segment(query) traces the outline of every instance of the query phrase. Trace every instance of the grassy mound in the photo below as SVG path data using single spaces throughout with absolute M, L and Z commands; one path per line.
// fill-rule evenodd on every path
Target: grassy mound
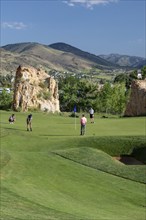
M 146 137 L 144 136 L 139 136 L 112 136 L 104 137 L 106 136 L 98 137 L 85 137 L 85 138 L 80 140 L 80 146 L 83 147 L 89 147 L 97 149 L 99 149 L 112 156 L 114 156 L 127 155 L 132 156 L 144 163 L 146 164 Z
M 100 150 L 95 149 L 91 148 L 84 147 L 80 148 L 76 148 L 57 151 L 54 153 L 61 156 L 66 159 L 68 159 L 86 166 L 99 170 L 109 173 L 114 175 L 132 180 L 143 183 L 146 183 L 146 179 L 145 174 L 146 166 L 136 166 L 138 165 L 128 166 L 124 165 L 121 163 L 112 158 L 111 156 L 104 152 Z

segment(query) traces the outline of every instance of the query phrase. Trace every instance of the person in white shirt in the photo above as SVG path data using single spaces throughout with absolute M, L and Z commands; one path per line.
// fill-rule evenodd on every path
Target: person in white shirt
M 94 123 L 94 111 L 91 107 L 90 110 L 89 109 L 91 123 Z
M 84 114 L 83 114 L 80 121 L 81 127 L 81 131 L 80 135 L 84 135 L 85 133 L 85 131 L 87 120 Z

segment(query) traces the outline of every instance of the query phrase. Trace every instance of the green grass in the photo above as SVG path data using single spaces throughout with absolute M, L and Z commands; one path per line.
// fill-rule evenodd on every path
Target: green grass
M 115 159 L 113 158 L 109 155 L 100 150 L 96 150 L 91 148 L 83 147 L 81 148 L 76 148 L 64 150 L 55 151 L 54 153 L 61 156 L 66 159 L 72 160 L 73 161 L 95 169 L 121 177 L 125 178 L 139 182 L 144 183 L 146 183 L 146 178 L 145 174 L 146 166 L 137 165 L 127 166 L 123 165 L 123 163 L 119 162 Z
M 11 112 L 1 111 L 1 159 L 1 220 L 50 220 L 105 220 L 146 220 L 145 210 L 146 206 L 145 201 L 145 165 L 131 166 L 123 165 L 111 157 L 126 154 L 131 155 L 146 163 L 145 117 L 131 118 L 111 118 L 103 119 L 97 116 L 95 119 L 96 124 L 90 124 L 89 117 L 85 136 L 80 136 L 80 130 L 79 119 L 75 119 L 70 117 L 43 113 L 33 113 L 33 132 L 26 132 L 26 113 L 16 113 L 16 124 L 8 124 L 8 118 Z

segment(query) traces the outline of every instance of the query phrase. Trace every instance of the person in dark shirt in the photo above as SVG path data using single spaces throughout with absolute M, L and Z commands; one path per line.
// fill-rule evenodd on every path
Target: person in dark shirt
M 14 123 L 16 119 L 15 120 L 15 115 L 13 113 L 9 118 L 9 123 L 12 124 Z
M 26 121 L 27 123 L 27 131 L 32 131 L 32 114 L 29 114 L 27 117 Z

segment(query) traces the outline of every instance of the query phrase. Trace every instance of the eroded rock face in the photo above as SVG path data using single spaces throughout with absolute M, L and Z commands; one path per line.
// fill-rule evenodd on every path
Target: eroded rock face
M 127 104 L 124 116 L 145 116 L 146 114 L 146 79 L 144 80 L 136 80 L 132 82 L 131 87 L 131 92 L 129 102 Z
M 14 90 L 13 106 L 14 110 L 18 110 L 19 108 L 23 111 L 27 111 L 29 109 L 36 109 L 34 108 L 44 111 L 53 112 L 59 112 L 60 110 L 59 104 L 58 85 L 56 81 L 45 72 L 43 70 L 32 68 L 34 67 L 29 67 L 19 66 L 16 72 Z

